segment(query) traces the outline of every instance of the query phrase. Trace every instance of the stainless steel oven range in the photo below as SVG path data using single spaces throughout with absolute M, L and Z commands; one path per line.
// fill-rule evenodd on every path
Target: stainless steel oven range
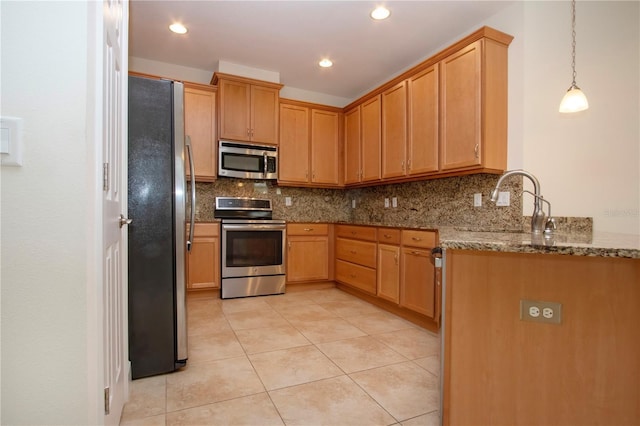
M 286 225 L 284 220 L 273 220 L 272 214 L 271 200 L 239 197 L 216 197 L 215 204 L 214 217 L 221 219 L 222 238 L 221 243 L 221 299 L 264 295 L 281 294 L 285 292 L 285 255 Z

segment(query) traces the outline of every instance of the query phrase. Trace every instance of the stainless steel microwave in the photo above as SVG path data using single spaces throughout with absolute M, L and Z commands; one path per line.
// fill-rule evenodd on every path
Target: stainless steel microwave
M 278 167 L 278 150 L 277 146 L 260 145 L 246 142 L 240 142 L 220 140 L 218 152 L 218 175 L 222 177 L 229 177 L 251 179 L 277 179 Z

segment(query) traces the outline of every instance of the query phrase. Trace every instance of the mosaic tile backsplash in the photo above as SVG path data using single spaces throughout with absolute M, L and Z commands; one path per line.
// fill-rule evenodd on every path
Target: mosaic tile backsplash
M 279 187 L 275 182 L 222 178 L 213 183 L 197 183 L 196 221 L 209 221 L 214 219 L 215 196 L 228 196 L 266 198 L 272 199 L 274 218 L 295 222 L 343 222 L 395 226 L 433 228 L 443 226 L 455 226 L 475 230 L 516 231 L 522 229 L 522 179 L 515 177 L 505 182 L 500 191 L 509 191 L 511 205 L 507 207 L 497 207 L 489 201 L 489 195 L 498 179 L 498 175 L 479 174 L 467 176 L 446 178 L 354 189 L 326 189 Z M 397 197 L 397 208 L 384 208 L 384 199 Z M 482 193 L 482 207 L 473 207 L 473 193 Z M 291 197 L 292 206 L 285 206 L 285 197 Z M 352 208 L 353 199 L 357 207 Z

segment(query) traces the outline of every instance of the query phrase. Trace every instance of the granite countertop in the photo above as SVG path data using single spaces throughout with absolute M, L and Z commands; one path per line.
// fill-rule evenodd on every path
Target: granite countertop
M 534 236 L 529 232 L 479 232 L 471 230 L 453 227 L 438 228 L 440 244 L 443 248 L 455 249 L 531 253 L 550 253 L 583 256 L 610 257 L 616 257 L 640 259 L 640 235 L 599 232 L 589 233 L 582 232 L 557 233 L 550 239 L 546 239 L 542 236 Z

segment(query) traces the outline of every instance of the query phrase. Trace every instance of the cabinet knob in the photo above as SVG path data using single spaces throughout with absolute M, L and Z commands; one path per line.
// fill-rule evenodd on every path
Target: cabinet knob
M 304 228 L 304 231 L 308 232 L 313 231 L 313 228 Z

